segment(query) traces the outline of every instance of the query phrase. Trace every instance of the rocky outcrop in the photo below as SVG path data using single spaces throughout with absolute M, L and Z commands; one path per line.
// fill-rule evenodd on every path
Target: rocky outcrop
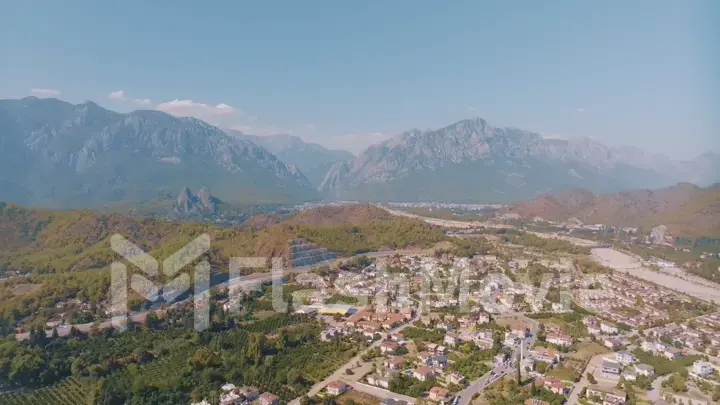
M 173 213 L 182 214 L 214 213 L 217 209 L 220 202 L 217 198 L 213 197 L 207 187 L 203 187 L 198 190 L 197 194 L 193 194 L 191 190 L 187 187 L 184 187 L 180 192 L 175 203 L 173 204 L 172 209 Z

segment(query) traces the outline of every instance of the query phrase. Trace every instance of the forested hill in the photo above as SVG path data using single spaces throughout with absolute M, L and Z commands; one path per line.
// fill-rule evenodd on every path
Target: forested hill
M 259 230 L 248 227 L 224 228 L 202 223 L 168 221 L 147 217 L 134 217 L 118 214 L 102 214 L 89 211 L 59 211 L 30 209 L 0 202 L 0 278 L 9 278 L 0 283 L 0 316 L 15 322 L 37 314 L 44 308 L 53 307 L 56 302 L 70 298 L 78 298 L 97 304 L 105 300 L 109 284 L 109 267 L 112 262 L 121 258 L 110 249 L 110 237 L 117 232 L 161 261 L 201 234 L 207 233 L 211 240 L 211 251 L 204 257 L 219 271 L 226 271 L 230 257 L 246 256 L 279 257 L 287 258 L 289 254 L 288 241 L 298 237 L 303 237 L 342 256 L 387 248 L 428 247 L 446 238 L 442 231 L 420 221 L 401 218 L 387 218 L 385 212 L 374 207 L 355 205 L 332 208 L 335 220 L 322 222 L 318 218 L 328 218 L 326 208 L 319 208 L 303 212 L 288 220 Z

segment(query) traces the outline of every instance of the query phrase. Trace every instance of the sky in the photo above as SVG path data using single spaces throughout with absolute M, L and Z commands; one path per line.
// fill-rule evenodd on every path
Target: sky
M 413 128 L 439 128 L 477 115 L 495 126 L 519 127 L 549 136 L 592 137 L 605 144 L 638 146 L 677 158 L 690 158 L 709 150 L 720 152 L 720 28 L 720 2 L 713 0 L 612 0 L 598 1 L 556 0 L 545 2 L 526 0 L 480 1 L 370 0 L 246 1 L 134 0 L 114 1 L 0 0 L 0 98 L 55 97 L 77 103 L 90 99 L 112 110 L 157 109 L 177 115 L 192 115 L 217 125 L 260 135 L 289 133 L 331 148 L 343 148 L 357 153 L 367 146 Z

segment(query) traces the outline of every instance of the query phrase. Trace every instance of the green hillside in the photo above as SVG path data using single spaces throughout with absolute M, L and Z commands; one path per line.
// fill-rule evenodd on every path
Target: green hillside
M 11 322 L 28 324 L 45 322 L 53 316 L 55 303 L 70 298 L 77 298 L 95 305 L 106 301 L 109 284 L 109 267 L 112 262 L 121 258 L 110 249 L 110 236 L 119 233 L 161 261 L 201 234 L 207 233 L 211 240 L 211 250 L 205 257 L 217 272 L 226 272 L 230 257 L 252 256 L 289 258 L 288 241 L 298 237 L 303 237 L 343 256 L 385 248 L 401 248 L 410 246 L 427 247 L 446 238 L 440 230 L 419 221 L 401 218 L 387 218 L 387 213 L 375 207 L 358 205 L 344 206 L 335 210 L 335 220 L 328 222 L 326 207 L 301 213 L 290 220 L 257 231 L 250 228 L 223 228 L 204 223 L 174 222 L 147 217 L 134 217 L 118 214 L 105 214 L 88 211 L 60 211 L 28 209 L 10 204 L 0 203 L 0 277 L 11 277 L 0 284 L 0 317 Z

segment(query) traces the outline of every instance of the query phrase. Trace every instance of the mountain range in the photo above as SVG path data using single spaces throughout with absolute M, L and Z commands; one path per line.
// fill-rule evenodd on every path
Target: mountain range
M 250 135 L 236 130 L 225 129 L 228 134 L 254 143 L 268 150 L 283 162 L 296 166 L 310 181 L 315 187 L 319 186 L 332 166 L 337 163 L 353 159 L 352 153 L 342 150 L 330 150 L 316 143 L 305 142 L 300 137 L 284 134 L 262 136 Z
M 594 193 L 664 187 L 684 181 L 705 186 L 720 180 L 720 154 L 707 153 L 691 161 L 677 161 L 636 148 L 610 148 L 590 138 L 552 139 L 522 129 L 493 127 L 480 118 L 464 120 L 437 130 L 410 130 L 386 141 L 369 147 L 356 157 L 345 151 L 330 150 L 290 135 L 256 136 L 216 127 L 194 118 L 181 118 L 157 111 L 143 110 L 126 113 L 112 112 L 90 101 L 76 105 L 55 99 L 29 97 L 19 100 L 0 100 L 0 199 L 26 205 L 65 208 L 111 206 L 161 200 L 171 203 L 179 189 L 209 187 L 220 201 L 231 203 L 286 203 L 324 199 L 368 201 L 415 201 L 509 203 L 529 200 L 542 194 L 582 187 Z
M 29 205 L 53 207 L 92 207 L 119 201 L 129 202 L 168 198 L 183 187 L 197 188 L 207 186 L 216 191 L 218 198 L 236 202 L 285 202 L 318 199 L 317 191 L 297 167 L 282 162 L 272 153 L 252 142 L 228 135 L 220 129 L 194 118 L 178 118 L 159 111 L 135 111 L 125 114 L 107 110 L 92 102 L 74 105 L 60 100 L 29 97 L 19 100 L 0 100 L 0 199 Z
M 461 121 L 437 130 L 424 130 L 412 129 L 386 141 L 369 147 L 354 159 L 334 164 L 319 187 L 326 198 L 367 201 L 421 201 L 507 203 L 531 199 L 543 193 L 555 192 L 574 187 L 584 187 L 596 193 L 641 188 L 658 188 L 684 181 L 707 185 L 720 179 L 720 155 L 708 153 L 688 162 L 675 161 L 666 157 L 649 153 L 637 148 L 610 148 L 590 138 L 564 139 L 548 138 L 536 133 L 519 129 L 491 127 L 484 119 L 476 118 Z
M 637 190 L 603 194 L 597 194 L 584 189 L 570 189 L 559 193 L 542 195 L 533 201 L 505 206 L 498 211 L 497 215 L 516 214 L 525 219 L 541 218 L 554 221 L 562 221 L 574 218 L 589 224 L 604 224 L 627 227 L 642 227 L 646 230 L 658 225 L 665 225 L 671 233 L 678 235 L 720 236 L 720 185 L 702 188 L 689 183 L 680 183 L 673 186 L 657 190 Z

